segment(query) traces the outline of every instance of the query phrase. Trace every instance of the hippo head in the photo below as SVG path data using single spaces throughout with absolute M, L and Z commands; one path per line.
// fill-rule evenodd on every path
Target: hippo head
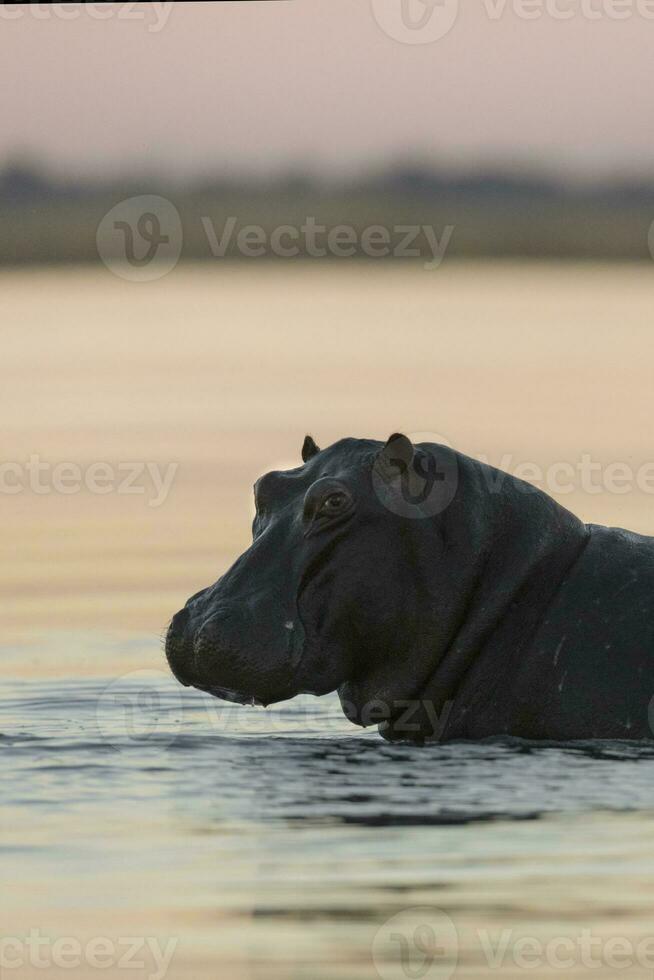
M 166 655 L 177 680 L 232 702 L 267 705 L 304 693 L 319 695 L 338 690 L 347 716 L 361 725 L 379 721 L 370 705 L 411 696 L 425 679 L 424 646 L 438 646 L 447 634 L 453 584 L 438 576 L 438 538 L 425 534 L 423 517 L 431 524 L 451 501 L 456 480 L 456 453 L 440 446 L 438 460 L 397 433 L 386 444 L 369 440 L 344 439 L 322 451 L 308 435 L 302 448 L 303 465 L 291 470 L 268 472 L 254 486 L 256 508 L 252 544 L 216 583 L 193 596 L 171 622 L 166 641 Z M 437 595 L 440 618 L 431 623 Z M 421 639 L 416 641 L 417 622 Z
M 484 466 L 443 446 L 426 442 L 416 446 L 405 436 L 395 434 L 386 443 L 346 438 L 321 451 L 309 436 L 302 447 L 302 467 L 267 473 L 255 483 L 256 514 L 251 545 L 216 583 L 193 596 L 173 619 L 166 639 L 166 655 L 178 680 L 232 702 L 267 705 L 304 693 L 321 695 L 337 690 L 346 716 L 359 725 L 379 724 L 382 733 L 391 738 L 410 701 L 440 710 L 453 687 L 539 557 L 560 532 L 562 510 L 541 493 L 525 496 L 522 482 Z

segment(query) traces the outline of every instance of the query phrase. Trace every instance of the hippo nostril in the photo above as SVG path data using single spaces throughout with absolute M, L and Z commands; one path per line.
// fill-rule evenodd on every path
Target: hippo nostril
M 188 623 L 190 616 L 187 608 L 185 607 L 175 614 L 172 619 L 170 626 L 170 632 L 174 635 L 178 635 L 183 632 Z
M 190 621 L 189 611 L 185 608 L 174 615 L 167 632 L 165 644 L 165 654 L 172 672 L 180 682 L 186 686 L 190 685 L 187 631 Z

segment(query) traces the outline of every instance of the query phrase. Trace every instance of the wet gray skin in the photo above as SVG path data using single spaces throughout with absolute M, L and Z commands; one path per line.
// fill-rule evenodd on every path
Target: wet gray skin
M 215 584 L 193 596 L 171 621 L 165 650 L 173 673 L 181 682 L 230 701 L 266 705 L 306 693 L 321 695 L 338 690 L 344 712 L 357 725 L 377 724 L 386 739 L 418 742 L 506 735 L 540 739 L 649 738 L 654 656 L 654 540 L 625 531 L 586 525 L 540 490 L 438 444 L 413 445 L 407 437 L 396 434 L 385 443 L 345 438 L 323 451 L 307 436 L 302 451 L 303 464 L 295 469 L 268 473 L 255 483 L 256 514 L 251 545 Z

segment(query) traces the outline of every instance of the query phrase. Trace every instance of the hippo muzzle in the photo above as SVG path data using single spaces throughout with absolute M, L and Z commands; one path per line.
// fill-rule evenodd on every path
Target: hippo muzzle
M 304 648 L 304 630 L 297 614 L 292 616 L 273 597 L 259 596 L 226 597 L 221 593 L 230 587 L 226 576 L 214 586 L 197 594 L 172 619 L 166 638 L 166 655 L 172 671 L 181 684 L 195 687 L 222 699 L 239 703 L 266 705 L 293 697 L 298 692 L 299 670 Z
M 341 658 L 320 642 L 319 634 L 325 618 L 319 611 L 331 597 L 326 574 L 333 545 L 353 514 L 353 493 L 343 482 L 302 466 L 296 470 L 268 473 L 255 484 L 256 513 L 252 544 L 214 585 L 194 595 L 172 619 L 166 641 L 166 654 L 173 673 L 182 682 L 222 698 L 241 703 L 266 705 L 294 697 L 299 693 L 324 694 L 336 689 L 347 674 Z

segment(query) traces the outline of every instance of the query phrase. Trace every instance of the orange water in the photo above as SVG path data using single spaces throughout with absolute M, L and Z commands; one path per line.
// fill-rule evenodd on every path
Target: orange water
M 604 468 L 622 461 L 635 473 L 654 458 L 651 438 L 654 272 L 650 266 L 450 264 L 433 273 L 402 264 L 257 265 L 180 267 L 158 283 L 126 284 L 106 271 L 66 269 L 3 272 L 2 461 L 23 464 L 33 453 L 52 464 L 179 464 L 170 494 L 155 508 L 150 484 L 143 493 L 0 493 L 3 518 L 0 540 L 0 659 L 12 693 L 1 702 L 0 732 L 25 742 L 0 742 L 4 751 L 2 932 L 11 937 L 39 927 L 56 936 L 162 936 L 180 940 L 169 977 L 182 980 L 353 980 L 375 976 L 374 937 L 390 916 L 406 908 L 442 909 L 455 921 L 461 947 L 456 978 L 488 976 L 479 930 L 511 930 L 509 950 L 524 936 L 549 940 L 590 929 L 603 938 L 639 939 L 652 933 L 652 829 L 649 762 L 549 756 L 534 764 L 522 755 L 469 757 L 374 749 L 374 733 L 348 750 L 353 733 L 331 703 L 321 704 L 321 750 L 314 749 L 312 722 L 292 708 L 283 737 L 264 722 L 256 736 L 207 724 L 202 700 L 191 702 L 188 733 L 198 741 L 118 749 L 97 727 L 97 706 L 111 681 L 142 668 L 162 669 L 159 633 L 186 597 L 215 579 L 248 542 L 252 480 L 270 466 L 295 465 L 306 430 L 323 445 L 345 434 L 384 438 L 395 429 L 435 437 L 506 467 L 535 463 L 552 478 L 556 464 L 577 465 L 585 453 Z M 591 492 L 577 484 L 558 499 L 585 518 L 654 533 L 652 492 Z M 420 822 L 421 813 L 466 806 L 474 818 L 498 809 L 506 819 L 448 826 Z M 590 975 L 578 958 L 568 970 L 536 967 L 533 977 Z M 552 808 L 566 815 L 513 823 L 510 814 Z M 510 956 L 495 976 L 524 976 Z M 387 823 L 356 824 L 364 806 Z M 643 978 L 652 972 L 636 965 L 621 975 Z M 616 975 L 606 960 L 592 975 Z M 25 966 L 20 979 L 45 975 Z M 365 776 L 350 762 L 366 758 Z

